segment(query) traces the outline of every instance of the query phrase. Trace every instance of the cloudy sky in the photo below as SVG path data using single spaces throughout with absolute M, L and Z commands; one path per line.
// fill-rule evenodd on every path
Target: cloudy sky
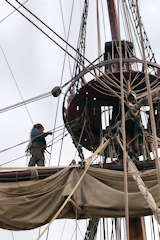
M 0 74 L 1 78 L 0 83 L 0 109 L 47 92 L 51 91 L 54 86 L 59 85 L 62 78 L 62 70 L 64 59 L 64 52 L 19 14 L 15 12 L 6 18 L 13 10 L 5 0 L 0 0 Z M 29 134 L 33 123 L 41 122 L 45 127 L 46 131 L 54 128 L 57 104 L 57 98 L 50 97 L 40 101 L 27 105 L 28 112 L 24 106 L 4 113 L 0 113 L 0 134 L 1 138 L 0 145 L 0 151 L 18 144 L 29 139 Z M 83 5 L 84 1 L 80 0 L 28 0 L 26 6 L 42 19 L 46 23 L 58 33 L 65 38 L 62 18 L 61 3 L 63 12 L 65 30 L 68 31 L 72 5 L 74 3 L 69 42 L 76 48 Z M 160 36 L 159 20 L 160 0 L 140 0 L 141 13 L 144 25 L 151 43 L 153 50 L 156 54 L 157 61 L 160 60 L 159 38 Z M 97 56 L 96 18 L 96 0 L 90 0 L 89 12 L 87 30 L 86 55 L 92 62 Z M 12 166 L 26 166 L 28 161 L 27 157 L 23 157 L 26 145 L 27 144 L 2 152 L 0 159 L 0 165 L 17 158 L 22 157 L 18 160 L 14 161 L 9 164 L 2 165 L 7 167 Z M 32 231 L 22 232 L 15 233 L 7 231 L 0 231 L 0 236 L 7 240 L 12 239 L 18 240 L 23 238 L 26 239 L 36 239 L 39 230 Z M 64 141 L 61 161 L 61 165 L 68 165 L 75 155 L 75 150 L 72 144 L 71 138 L 68 136 Z M 61 230 L 64 226 L 64 221 L 58 221 L 58 224 L 54 223 L 50 231 L 52 235 L 47 239 L 60 239 L 60 234 Z M 50 163 L 53 167 L 58 164 L 58 159 L 60 147 L 60 141 L 53 146 L 51 162 Z M 66 89 L 64 89 L 60 99 L 56 127 L 63 125 L 62 114 L 62 103 L 64 94 Z M 107 42 L 111 39 L 107 16 L 106 1 L 102 0 L 106 19 L 105 25 Z M 63 77 L 63 83 L 71 79 L 68 57 L 66 60 Z M 75 222 L 70 221 L 65 224 L 73 224 L 72 230 L 66 239 L 71 239 L 75 226 Z M 105 42 L 103 27 L 101 27 L 102 50 Z M 50 156 L 46 156 L 47 165 L 49 165 Z M 78 239 L 83 239 L 82 235 L 79 230 Z M 61 138 L 62 131 L 60 131 L 55 136 L 60 135 L 57 139 Z M 48 33 L 57 40 L 53 34 L 43 28 Z M 33 21 L 41 26 L 36 20 L 31 17 Z M 71 67 L 74 60 L 70 59 Z M 65 44 L 59 42 L 64 48 Z M 51 141 L 51 137 L 48 137 L 48 141 Z M 16 6 L 15 1 L 11 0 Z M 84 232 L 84 226 L 81 231 Z

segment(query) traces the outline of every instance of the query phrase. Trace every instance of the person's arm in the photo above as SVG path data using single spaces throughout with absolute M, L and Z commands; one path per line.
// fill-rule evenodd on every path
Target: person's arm
M 43 133 L 42 135 L 44 138 L 48 136 L 48 135 L 52 135 L 52 132 L 45 132 L 47 133 Z
M 160 88 L 156 89 L 151 92 L 152 96 L 152 99 L 155 100 L 160 100 L 160 89 L 158 89 Z M 139 104 L 143 106 L 146 105 L 150 104 L 148 102 L 148 97 L 146 96 L 144 97 L 140 100 L 139 99 Z
M 43 133 L 39 130 L 35 128 L 33 129 L 32 129 L 31 133 L 31 137 L 33 140 L 39 138 L 43 137 L 44 138 L 49 135 L 52 135 L 52 133 L 50 132 Z

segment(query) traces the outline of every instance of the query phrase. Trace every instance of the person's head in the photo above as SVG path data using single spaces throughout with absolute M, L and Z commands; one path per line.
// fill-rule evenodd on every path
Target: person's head
M 32 127 L 36 128 L 42 132 L 44 131 L 44 128 L 42 124 L 38 123 L 39 124 L 36 124 Z
M 128 93 L 127 100 L 133 104 L 136 104 L 137 103 L 137 99 L 136 94 L 134 91 L 131 91 Z

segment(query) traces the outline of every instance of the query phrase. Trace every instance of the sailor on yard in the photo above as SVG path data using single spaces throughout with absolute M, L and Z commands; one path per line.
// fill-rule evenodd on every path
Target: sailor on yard
M 31 139 L 31 143 L 29 148 L 30 150 L 31 155 L 32 155 L 29 162 L 28 166 L 35 166 L 37 164 L 39 166 L 43 166 L 45 165 L 45 161 L 44 152 L 46 149 L 46 142 L 45 137 L 52 134 L 53 133 L 49 132 L 44 133 L 44 127 L 39 123 L 34 125 L 31 131 L 31 136 L 30 134 Z

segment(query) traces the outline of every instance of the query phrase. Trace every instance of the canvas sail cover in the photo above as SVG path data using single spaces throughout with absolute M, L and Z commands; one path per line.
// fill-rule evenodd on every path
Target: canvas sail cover
M 66 168 L 49 177 L 42 180 L 35 180 L 6 183 L 0 183 L 0 227 L 5 229 L 14 230 L 23 230 L 32 229 L 48 223 L 58 210 L 72 190 L 75 185 L 78 181 L 84 170 L 79 168 Z M 76 218 L 81 219 L 87 218 L 114 217 L 122 217 L 125 215 L 124 210 L 124 174 L 122 172 L 90 167 L 82 181 L 70 201 L 62 211 L 58 218 L 67 218 L 72 219 Z M 139 191 L 131 175 L 128 173 L 129 201 L 129 210 L 130 216 L 138 216 L 151 215 L 152 213 L 143 197 Z M 148 170 L 141 174 L 141 176 L 146 185 L 155 199 L 156 203 L 160 206 L 160 195 L 157 180 L 156 170 Z

